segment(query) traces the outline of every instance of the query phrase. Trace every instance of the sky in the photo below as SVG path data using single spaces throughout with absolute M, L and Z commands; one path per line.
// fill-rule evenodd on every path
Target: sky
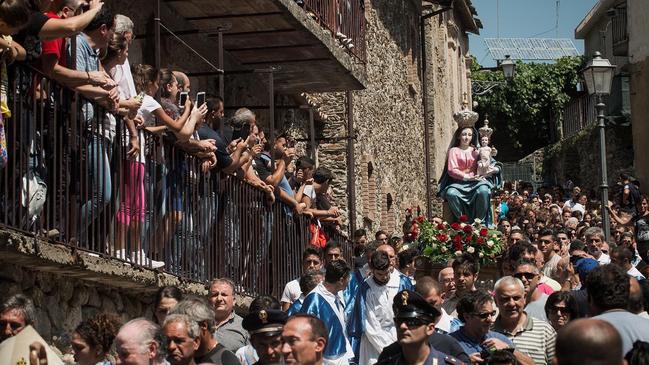
M 478 18 L 482 21 L 483 25 L 479 35 L 470 34 L 469 52 L 474 55 L 483 67 L 495 67 L 495 62 L 488 53 L 483 38 L 498 38 L 498 32 L 501 38 L 554 38 L 558 36 L 555 30 L 556 18 L 556 0 L 471 0 L 478 13 Z M 583 54 L 583 40 L 574 40 L 574 31 L 576 27 L 598 0 L 559 0 L 559 7 L 558 38 L 568 38 L 573 40 L 578 51 Z

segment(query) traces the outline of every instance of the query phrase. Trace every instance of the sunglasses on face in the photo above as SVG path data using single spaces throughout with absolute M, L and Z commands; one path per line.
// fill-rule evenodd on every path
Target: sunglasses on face
M 550 309 L 554 312 L 561 315 L 562 314 L 568 314 L 567 309 L 567 307 L 563 306 L 551 306 Z
M 522 280 L 523 277 L 527 280 L 529 281 L 533 279 L 538 275 L 534 273 L 524 272 L 522 273 L 517 273 L 513 274 L 513 277 L 517 278 L 521 280 Z
M 477 317 L 483 320 L 490 318 L 492 318 L 496 316 L 497 312 L 495 310 L 491 312 L 476 313 L 472 313 L 472 315 Z
M 397 327 L 401 327 L 401 324 L 405 324 L 408 329 L 412 329 L 420 327 L 428 324 L 429 322 L 419 318 L 395 318 L 394 320 Z
M 0 320 L 0 328 L 6 328 L 8 324 L 12 331 L 15 331 L 23 327 L 23 324 L 22 323 Z

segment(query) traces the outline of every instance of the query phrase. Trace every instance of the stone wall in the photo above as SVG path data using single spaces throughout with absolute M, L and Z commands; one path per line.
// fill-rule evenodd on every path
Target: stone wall
M 117 313 L 123 321 L 142 316 L 151 318 L 153 295 L 134 291 L 119 290 L 110 286 L 93 283 L 54 273 L 37 271 L 31 268 L 27 268 L 4 262 L 0 268 L 0 300 L 4 301 L 12 295 L 20 293 L 24 294 L 33 299 L 37 312 L 35 327 L 41 336 L 48 341 L 64 338 L 70 334 L 82 320 L 103 312 Z
M 627 9 L 628 19 L 629 48 L 631 83 L 631 115 L 633 132 L 634 156 L 634 169 L 642 187 L 649 186 L 649 156 L 644 149 L 649 138 L 649 122 L 646 117 L 649 113 L 649 103 L 647 103 L 649 96 L 649 41 L 646 36 L 649 31 L 649 24 L 646 20 L 646 15 L 649 11 L 649 2 L 641 0 L 629 0 Z
M 567 180 L 571 180 L 577 185 L 588 191 L 597 192 L 601 180 L 600 175 L 599 132 L 597 128 L 591 127 L 573 136 L 547 148 L 544 154 L 544 162 L 543 171 L 546 182 L 563 185 Z M 607 166 L 609 187 L 614 184 L 620 172 L 629 172 L 629 167 L 633 158 L 632 135 L 630 127 L 614 127 L 606 129 Z
M 352 92 L 355 167 L 353 179 L 356 191 L 356 228 L 364 227 L 374 231 L 380 228 L 393 231 L 398 227 L 403 216 L 403 209 L 414 204 L 425 208 L 425 184 L 422 104 L 418 65 L 419 45 L 418 8 L 409 1 L 392 2 L 378 1 L 366 1 L 367 86 L 365 90 Z M 334 200 L 341 207 L 347 207 L 347 167 L 346 152 L 347 140 L 338 138 L 347 136 L 347 101 L 344 93 L 326 93 L 313 95 L 328 118 L 322 129 L 322 137 L 326 139 L 319 146 L 319 162 L 335 172 Z

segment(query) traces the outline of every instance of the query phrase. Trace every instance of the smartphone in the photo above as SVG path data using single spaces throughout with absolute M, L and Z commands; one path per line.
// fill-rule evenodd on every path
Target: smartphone
M 204 104 L 206 100 L 206 96 L 205 92 L 198 92 L 196 95 L 196 104 L 199 108 L 200 107 Z
M 188 97 L 188 92 L 181 92 L 180 94 L 179 101 L 179 105 L 180 107 L 184 107 Z

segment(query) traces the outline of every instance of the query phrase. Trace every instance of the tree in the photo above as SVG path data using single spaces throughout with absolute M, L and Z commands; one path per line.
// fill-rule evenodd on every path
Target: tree
M 473 80 L 486 81 L 500 81 L 504 83 L 482 96 L 474 96 L 474 100 L 478 103 L 476 110 L 483 120 L 486 114 L 494 131 L 492 142 L 499 151 L 498 159 L 504 161 L 515 161 L 540 148 L 555 142 L 559 139 L 559 134 L 563 109 L 573 95 L 577 95 L 576 86 L 579 76 L 579 71 L 583 62 L 582 57 L 564 57 L 551 64 L 540 64 L 517 62 L 515 75 L 512 81 L 505 82 L 502 72 L 482 72 L 477 62 L 473 62 L 472 73 Z M 480 121 L 477 126 L 482 126 Z

